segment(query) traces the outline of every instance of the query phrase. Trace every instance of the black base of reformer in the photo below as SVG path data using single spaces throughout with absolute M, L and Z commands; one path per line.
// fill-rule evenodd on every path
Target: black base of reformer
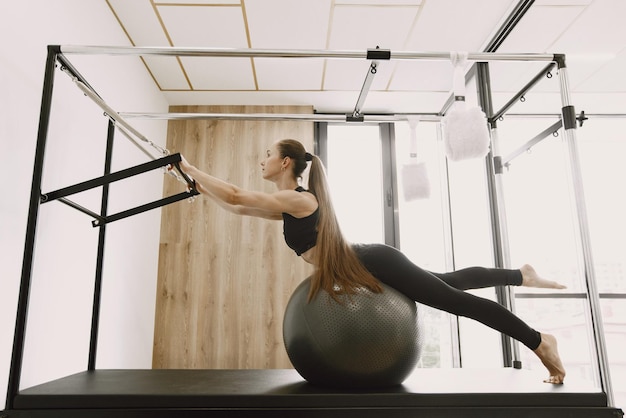
M 306 382 L 293 370 L 100 370 L 80 373 L 20 391 L 13 401 L 13 409 L 1 412 L 1 417 L 151 417 L 303 417 L 383 417 L 387 418 L 406 417 L 505 417 L 509 418 L 526 417 L 575 418 L 606 417 L 619 418 L 624 415 L 620 409 L 608 407 L 606 395 L 589 384 L 572 382 L 557 386 L 542 383 L 538 375 L 524 370 L 508 369 L 479 370 L 467 369 L 418 369 L 400 386 L 375 390 L 357 391 L 335 390 L 316 387 Z

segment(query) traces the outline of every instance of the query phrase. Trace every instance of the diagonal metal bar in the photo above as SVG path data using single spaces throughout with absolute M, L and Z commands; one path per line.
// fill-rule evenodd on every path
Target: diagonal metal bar
M 158 200 L 130 209 L 106 217 L 102 220 L 95 220 L 91 223 L 95 227 L 97 227 L 141 213 L 189 198 L 190 198 L 199 194 L 197 190 L 193 189 L 187 192 L 184 192 Z
M 67 205 L 75 209 L 96 219 L 104 219 L 103 217 L 93 211 L 90 210 L 66 198 L 63 197 L 58 199 L 58 201 Z
M 127 178 L 171 164 L 173 164 L 181 161 L 181 155 L 177 153 L 152 161 L 145 163 L 126 169 L 86 181 L 70 186 L 47 193 L 41 195 L 42 204 L 48 202 L 77 193 Z
M 506 167 L 514 159 L 520 155 L 528 151 L 532 147 L 543 140 L 548 136 L 552 134 L 562 127 L 562 121 L 560 120 L 555 123 L 530 140 L 507 156 L 501 159 L 501 167 Z

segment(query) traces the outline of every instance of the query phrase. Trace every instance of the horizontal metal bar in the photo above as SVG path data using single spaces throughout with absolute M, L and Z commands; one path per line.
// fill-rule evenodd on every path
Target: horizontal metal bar
M 369 51 L 339 50 L 297 50 L 263 49 L 211 48 L 189 47 L 156 47 L 96 46 L 64 45 L 59 48 L 63 54 L 118 55 L 153 55 L 176 56 L 233 57 L 293 58 L 320 58 L 367 59 Z M 555 60 L 555 54 L 535 53 L 493 53 L 477 52 L 468 54 L 468 61 L 546 61 L 550 62 Z M 450 52 L 431 52 L 391 51 L 390 55 L 391 59 L 404 60 L 418 59 L 429 60 L 450 60 Z
M 156 160 L 145 163 L 126 169 L 70 186 L 48 193 L 42 194 L 41 199 L 41 203 L 49 202 L 67 196 L 127 178 L 171 164 L 182 161 L 179 152 Z
M 586 299 L 587 297 L 586 293 L 516 293 L 515 296 L 516 298 L 525 299 Z M 626 299 L 626 293 L 599 293 L 599 299 Z
M 560 120 L 555 123 L 530 140 L 513 152 L 506 157 L 502 159 L 501 164 L 504 168 L 514 159 L 520 155 L 525 153 L 532 147 L 544 139 L 548 136 L 552 134 L 562 127 L 562 121 Z
M 587 295 L 584 293 L 515 293 L 514 296 L 519 299 L 586 299 Z
M 139 206 L 131 209 L 107 216 L 103 219 L 95 220 L 91 223 L 94 227 L 98 227 L 119 220 L 157 208 L 189 198 L 190 198 L 199 194 L 197 190 L 193 189 L 187 192 L 184 192 Z
M 510 113 L 506 114 L 507 118 L 511 117 L 512 118 L 558 118 L 562 117 L 562 113 L 540 113 L 542 114 L 534 113 L 525 114 L 519 113 Z M 584 115 L 585 117 L 596 118 L 621 119 L 626 118 L 626 113 L 586 113 L 585 111 Z M 581 115 L 578 113 L 577 117 Z
M 128 119 L 136 118 L 141 119 L 166 120 L 204 120 L 209 119 L 232 120 L 246 120 L 301 121 L 324 122 L 346 122 L 346 114 L 289 114 L 267 113 L 252 113 L 248 114 L 232 113 L 158 113 L 122 112 L 119 114 Z M 370 115 L 360 115 L 364 118 L 364 122 L 385 122 L 406 121 L 409 116 L 419 116 L 421 121 L 439 122 L 442 117 L 434 113 L 400 113 L 396 114 Z
M 345 114 L 330 114 L 324 113 L 302 114 L 258 113 L 240 114 L 242 113 L 187 113 L 183 112 L 161 113 L 139 112 L 119 112 L 118 114 L 127 119 L 175 120 L 195 120 L 211 119 L 234 120 L 272 120 L 326 122 L 342 122 L 346 120 Z M 420 121 L 433 122 L 439 122 L 443 117 L 437 113 L 395 113 L 393 114 L 361 114 L 365 122 L 383 122 L 406 121 L 408 117 L 415 116 L 420 116 Z M 554 119 L 561 118 L 561 113 L 544 113 L 540 114 L 536 113 L 529 114 L 513 113 L 507 113 L 504 117 L 517 119 L 524 118 L 547 118 Z M 617 119 L 626 118 L 626 114 L 614 113 L 616 114 L 602 113 L 585 113 L 584 116 L 591 118 L 615 118 Z
M 626 299 L 626 293 L 599 293 L 599 298 L 602 299 Z
M 100 220 L 104 218 L 100 215 L 68 199 L 64 198 L 59 198 L 58 201 L 67 205 L 75 209 L 79 210 L 79 211 L 92 217 Z

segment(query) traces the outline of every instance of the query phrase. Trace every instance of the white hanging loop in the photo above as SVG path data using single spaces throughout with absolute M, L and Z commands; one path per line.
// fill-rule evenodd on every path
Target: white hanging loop
M 408 163 L 404 164 L 401 169 L 402 186 L 404 194 L 405 201 L 409 202 L 418 199 L 428 198 L 430 195 L 430 187 L 427 170 L 425 162 L 418 160 L 418 149 L 416 128 L 421 119 L 419 116 L 407 116 L 407 120 L 410 128 L 409 157 Z
M 410 131 L 409 154 L 410 160 L 417 160 L 418 155 L 417 142 L 417 137 L 416 130 L 417 126 L 421 119 L 419 116 L 407 116 L 407 120 L 409 125 Z
M 453 90 L 455 98 L 455 101 L 465 101 L 466 88 L 465 85 L 465 69 L 467 62 L 468 56 L 468 52 L 451 52 L 450 55 L 451 62 L 453 66 Z

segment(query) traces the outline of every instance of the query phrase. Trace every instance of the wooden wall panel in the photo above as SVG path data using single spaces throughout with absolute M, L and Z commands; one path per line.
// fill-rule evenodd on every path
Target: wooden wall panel
M 299 282 L 310 274 L 312 268 L 293 253 L 284 243 L 281 222 L 235 215 L 224 210 L 209 198 L 200 196 L 193 202 L 180 202 L 163 208 L 162 218 L 153 359 L 153 368 L 291 368 L 282 340 L 282 317 L 289 297 Z M 276 190 L 273 184 L 261 178 L 260 163 L 268 146 L 278 139 L 293 138 L 301 140 L 309 151 L 313 149 L 313 123 L 282 121 L 169 121 L 167 148 L 173 152 L 181 152 L 190 162 L 212 175 L 247 189 L 271 192 Z M 312 113 L 312 107 L 246 106 L 175 106 L 170 112 L 281 113 Z M 165 182 L 164 193 L 169 195 L 182 191 L 184 185 L 172 179 Z

